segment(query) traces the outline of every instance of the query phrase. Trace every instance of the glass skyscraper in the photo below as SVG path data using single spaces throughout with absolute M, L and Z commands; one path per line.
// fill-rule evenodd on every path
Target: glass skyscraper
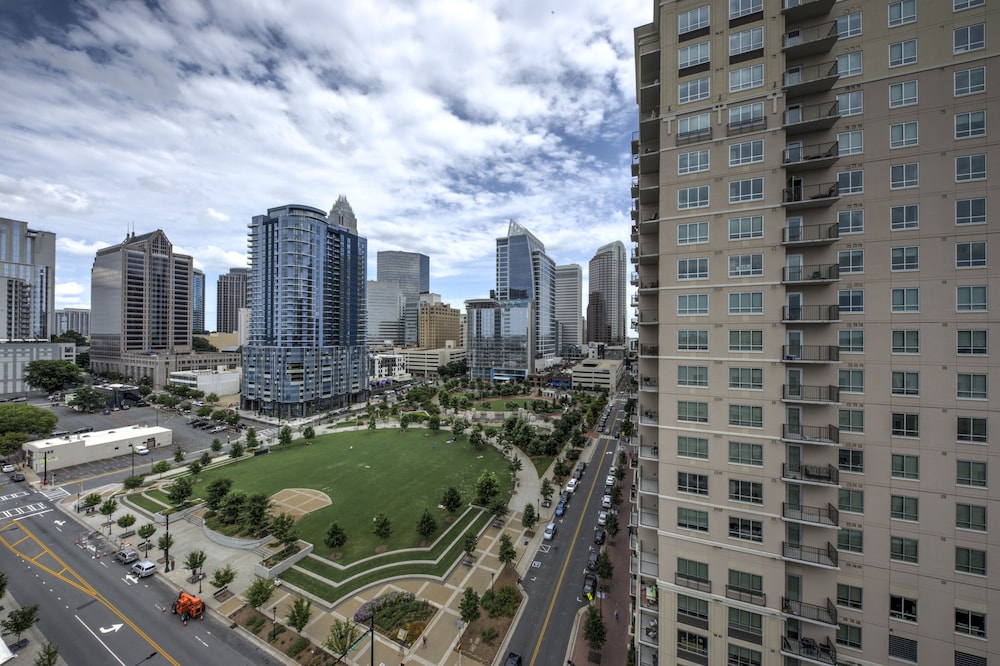
M 376 269 L 378 282 L 396 282 L 405 299 L 404 309 L 402 314 L 403 332 L 402 338 L 394 342 L 398 344 L 417 345 L 419 336 L 418 314 L 420 294 L 429 292 L 429 257 L 418 253 L 399 251 L 379 251 L 377 255 L 377 264 Z

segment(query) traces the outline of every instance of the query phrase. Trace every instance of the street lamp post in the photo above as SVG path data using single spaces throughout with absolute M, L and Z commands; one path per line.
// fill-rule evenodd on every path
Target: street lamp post
M 131 452 L 131 476 L 135 477 L 134 461 L 135 449 L 133 444 L 128 444 Z
M 271 642 L 273 643 L 276 638 L 276 603 L 272 608 L 272 631 Z
M 164 549 L 165 563 L 165 572 L 170 572 L 170 565 L 169 548 L 170 544 L 169 527 L 169 513 L 165 514 L 166 522 L 166 534 L 164 544 L 167 547 Z

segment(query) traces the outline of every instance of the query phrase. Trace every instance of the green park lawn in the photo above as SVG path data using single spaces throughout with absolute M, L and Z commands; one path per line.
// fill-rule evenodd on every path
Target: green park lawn
M 502 488 L 510 488 L 511 474 L 501 453 L 491 447 L 475 452 L 464 435 L 457 443 L 446 444 L 453 434 L 448 431 L 433 431 L 417 428 L 405 432 L 395 429 L 364 430 L 319 436 L 308 447 L 299 439 L 287 447 L 275 446 L 268 455 L 241 458 L 237 463 L 202 471 L 193 496 L 204 496 L 205 487 L 219 477 L 233 479 L 233 489 L 272 495 L 285 488 L 308 488 L 325 492 L 333 504 L 304 516 L 297 524 L 301 539 L 314 544 L 316 555 L 329 556 L 331 551 L 323 542 L 329 526 L 336 521 L 345 530 L 348 540 L 337 563 L 344 565 L 375 554 L 381 544 L 389 551 L 420 546 L 422 539 L 416 532 L 417 523 L 425 508 L 430 510 L 440 526 L 432 541 L 446 528 L 447 511 L 437 508 L 446 488 L 452 486 L 458 489 L 464 504 L 474 499 L 476 478 L 485 471 L 496 472 Z M 392 534 L 384 544 L 372 533 L 373 519 L 379 513 L 387 514 L 392 523 Z

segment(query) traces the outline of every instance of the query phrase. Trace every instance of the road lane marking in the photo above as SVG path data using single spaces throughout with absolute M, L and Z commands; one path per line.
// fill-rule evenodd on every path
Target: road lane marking
M 94 633 L 86 623 L 78 616 L 73 615 L 93 637 L 94 637 L 121 666 L 127 666 L 110 648 L 98 635 Z

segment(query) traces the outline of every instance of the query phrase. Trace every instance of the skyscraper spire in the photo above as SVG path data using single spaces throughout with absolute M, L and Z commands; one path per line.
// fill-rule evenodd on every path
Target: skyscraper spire
M 339 195 L 336 201 L 332 207 L 328 216 L 330 221 L 357 233 L 357 221 L 352 209 L 345 195 Z

